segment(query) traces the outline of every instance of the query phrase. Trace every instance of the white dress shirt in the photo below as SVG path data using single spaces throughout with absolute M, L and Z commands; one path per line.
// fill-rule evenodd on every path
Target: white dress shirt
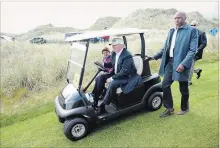
M 174 33 L 173 34 L 171 44 L 169 56 L 172 57 L 173 57 L 173 51 L 175 46 L 175 42 L 177 34 L 178 29 L 175 29 Z
M 116 53 L 116 54 L 115 67 L 114 65 L 115 71 L 114 71 L 116 75 L 117 71 L 118 60 L 123 50 L 123 49 L 118 53 Z

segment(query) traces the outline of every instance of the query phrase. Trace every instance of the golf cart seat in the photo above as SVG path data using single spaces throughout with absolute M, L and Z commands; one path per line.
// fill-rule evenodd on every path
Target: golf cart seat
M 141 75 L 143 71 L 143 61 L 141 57 L 139 56 L 134 56 L 133 58 L 134 64 L 136 68 L 138 76 L 139 75 Z M 122 90 L 120 86 L 118 89 L 117 87 L 116 93 L 119 94 L 123 91 Z

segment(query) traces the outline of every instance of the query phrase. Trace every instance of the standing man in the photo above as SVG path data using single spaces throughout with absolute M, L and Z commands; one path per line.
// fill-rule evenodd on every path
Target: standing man
M 99 106 L 97 114 L 99 115 L 105 112 L 105 105 L 109 105 L 111 100 L 114 95 L 116 95 L 116 89 L 119 87 L 121 87 L 123 93 L 128 93 L 131 91 L 138 85 L 142 82 L 141 80 L 141 76 L 137 74 L 137 71 L 131 54 L 125 47 L 123 39 L 119 38 L 113 38 L 111 43 L 113 51 L 112 56 L 111 62 L 114 68 L 114 75 L 108 79 L 106 80 L 110 83 L 105 95 L 103 101 Z
M 174 17 L 175 27 L 169 30 L 168 36 L 163 48 L 162 47 L 161 51 L 152 57 L 149 57 L 149 60 L 158 59 L 162 58 L 159 73 L 160 75 L 165 76 L 162 83 L 163 95 L 163 104 L 166 109 L 159 117 L 166 117 L 173 114 L 174 112 L 172 95 L 171 88 L 173 81 L 179 81 L 179 87 L 181 94 L 181 110 L 176 114 L 183 115 L 189 111 L 188 104 L 189 96 L 188 81 L 193 59 L 195 55 L 198 43 L 198 38 L 197 29 L 193 28 L 186 23 L 186 14 L 183 12 L 177 12 Z
M 200 31 L 198 28 L 197 28 L 199 23 L 198 22 L 194 20 L 194 21 L 191 22 L 191 26 L 197 29 L 198 30 L 199 39 L 198 40 L 198 45 L 197 52 L 193 61 L 193 62 L 190 74 L 189 85 L 192 85 L 192 79 L 193 73 L 194 71 L 197 75 L 197 79 L 199 79 L 201 75 L 202 69 L 200 68 L 194 69 L 194 64 L 195 66 L 196 61 L 202 59 L 203 51 L 203 50 L 206 46 L 207 44 L 207 40 L 205 32 Z

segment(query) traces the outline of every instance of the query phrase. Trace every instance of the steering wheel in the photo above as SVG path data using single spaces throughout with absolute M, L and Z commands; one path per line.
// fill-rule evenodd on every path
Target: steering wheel
M 94 63 L 100 71 L 108 72 L 108 71 L 101 63 L 96 61 L 95 63 L 94 61 Z

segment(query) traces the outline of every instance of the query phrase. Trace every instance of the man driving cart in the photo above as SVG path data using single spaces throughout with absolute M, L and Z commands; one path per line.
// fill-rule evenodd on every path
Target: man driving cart
M 113 75 L 113 76 L 107 79 L 107 82 L 110 83 L 102 102 L 98 108 L 97 114 L 99 115 L 105 113 L 105 105 L 109 105 L 112 97 L 112 95 L 116 94 L 116 89 L 119 87 L 121 87 L 123 93 L 128 93 L 134 89 L 135 87 L 141 83 L 141 76 L 137 74 L 137 71 L 134 64 L 131 53 L 126 49 L 124 43 L 123 39 L 119 38 L 113 38 L 111 43 L 113 51 L 111 59 L 111 62 L 114 68 Z M 97 84 L 99 82 L 97 81 L 96 81 L 96 85 L 98 85 L 104 86 L 105 81 L 99 81 L 100 84 Z

